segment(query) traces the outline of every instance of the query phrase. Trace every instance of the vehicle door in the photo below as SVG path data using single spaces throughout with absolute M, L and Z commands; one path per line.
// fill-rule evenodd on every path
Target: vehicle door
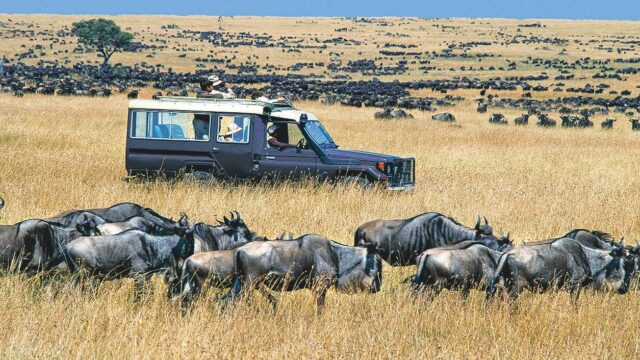
M 255 115 L 243 114 L 217 114 L 214 128 L 211 136 L 214 140 L 210 152 L 212 157 L 220 164 L 221 168 L 219 174 L 223 177 L 229 177 L 246 178 L 253 175 L 252 171 L 253 163 L 253 154 L 251 141 L 252 129 L 252 117 L 259 121 Z
M 314 151 L 306 146 L 300 148 L 290 147 L 282 149 L 269 144 L 269 137 L 275 138 L 278 142 L 292 145 L 296 145 L 301 141 L 305 143 L 307 141 L 301 131 L 296 122 L 290 121 L 280 121 L 273 119 L 264 119 L 266 133 L 262 137 L 264 144 L 260 149 L 260 153 L 256 156 L 259 169 L 260 176 L 267 177 L 274 177 L 298 179 L 302 177 L 311 177 L 317 175 L 317 168 L 318 156 Z M 268 134 L 269 128 L 275 129 L 273 135 Z
M 214 168 L 210 153 L 210 140 L 208 135 L 211 122 L 211 114 L 180 111 L 132 109 L 129 115 L 129 124 L 126 154 L 126 168 L 130 174 L 159 174 L 174 175 L 191 166 L 196 166 L 205 170 Z

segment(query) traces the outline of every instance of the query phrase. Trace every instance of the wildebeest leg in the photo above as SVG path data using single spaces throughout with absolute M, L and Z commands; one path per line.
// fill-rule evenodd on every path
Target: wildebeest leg
M 324 304 L 328 287 L 324 286 L 320 288 L 315 290 L 316 296 L 317 314 L 320 315 L 322 314 L 324 308 Z
M 235 302 L 240 296 L 244 289 L 244 285 L 243 276 L 235 275 L 232 281 L 231 287 L 226 295 L 221 298 L 222 306 L 221 310 L 224 312 L 229 305 L 231 303 Z
M 468 298 L 470 292 L 471 286 L 468 282 L 465 282 L 462 287 L 461 290 L 461 298 L 463 302 L 466 302 Z
M 580 283 L 571 283 L 570 285 L 569 292 L 570 300 L 575 310 L 577 311 L 578 307 L 578 302 L 581 289 L 581 287 Z
M 272 310 L 275 311 L 277 306 L 278 300 L 278 299 L 269 292 L 264 286 L 260 286 L 258 289 L 261 295 L 265 297 L 271 305 L 272 306 Z
M 136 302 L 140 302 L 143 298 L 143 297 L 145 290 L 145 286 L 146 282 L 150 277 L 150 275 L 139 274 L 134 276 L 134 301 Z

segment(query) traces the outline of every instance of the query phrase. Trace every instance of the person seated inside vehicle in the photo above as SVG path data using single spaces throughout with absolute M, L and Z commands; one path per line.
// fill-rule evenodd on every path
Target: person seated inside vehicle
M 203 114 L 195 114 L 193 119 L 192 124 L 194 128 L 195 140 L 209 140 L 209 125 L 210 119 L 209 115 Z
M 279 124 L 274 124 L 269 126 L 267 130 L 267 142 L 270 147 L 277 148 L 281 150 L 283 149 L 296 147 L 288 143 L 283 139 L 281 130 L 283 129 Z M 286 127 L 284 128 L 286 131 Z
M 223 133 L 219 134 L 219 140 L 222 139 L 222 141 L 227 142 L 241 142 L 242 140 L 242 127 L 238 126 L 234 121 L 227 126 L 227 131 Z

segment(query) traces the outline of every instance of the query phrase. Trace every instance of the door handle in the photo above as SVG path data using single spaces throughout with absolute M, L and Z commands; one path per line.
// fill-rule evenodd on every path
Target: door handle
M 217 153 L 221 150 L 217 147 L 214 147 L 211 149 L 212 153 Z

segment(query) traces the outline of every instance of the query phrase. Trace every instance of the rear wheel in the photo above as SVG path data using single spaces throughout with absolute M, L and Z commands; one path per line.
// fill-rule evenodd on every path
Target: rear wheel
M 339 180 L 340 185 L 346 186 L 350 186 L 354 185 L 360 188 L 365 189 L 371 188 L 373 184 L 372 183 L 367 177 L 358 175 L 353 175 L 355 176 L 347 176 Z
M 188 182 L 199 182 L 203 183 L 210 182 L 214 181 L 215 178 L 213 174 L 208 172 L 202 171 L 194 171 L 192 172 L 186 173 L 184 176 L 184 180 Z

